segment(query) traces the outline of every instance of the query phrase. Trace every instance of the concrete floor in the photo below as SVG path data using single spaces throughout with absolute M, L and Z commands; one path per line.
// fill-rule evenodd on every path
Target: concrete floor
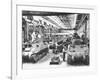
M 61 65 L 50 65 L 51 58 L 55 56 L 54 55 L 50 49 L 49 53 L 36 63 L 35 64 L 29 63 L 27 63 L 23 64 L 23 69 L 35 69 L 33 68 L 37 69 L 40 68 L 38 69 L 45 68 L 55 68 L 66 67 L 67 66 L 67 62 L 62 62 Z M 61 54 L 56 55 L 59 56 Z

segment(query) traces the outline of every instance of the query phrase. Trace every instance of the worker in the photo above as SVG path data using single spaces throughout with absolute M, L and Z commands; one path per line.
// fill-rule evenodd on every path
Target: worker
M 63 60 L 65 63 L 66 59 L 66 47 L 64 45 L 63 52 Z
M 34 41 L 36 37 L 36 33 L 34 31 L 31 36 L 32 38 L 32 43 Z

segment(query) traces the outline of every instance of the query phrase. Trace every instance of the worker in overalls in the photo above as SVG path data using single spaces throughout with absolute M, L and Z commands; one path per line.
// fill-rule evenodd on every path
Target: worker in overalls
M 34 31 L 31 36 L 32 38 L 32 43 L 34 41 L 36 37 L 36 33 Z
M 66 46 L 63 46 L 63 60 L 65 63 L 66 59 Z

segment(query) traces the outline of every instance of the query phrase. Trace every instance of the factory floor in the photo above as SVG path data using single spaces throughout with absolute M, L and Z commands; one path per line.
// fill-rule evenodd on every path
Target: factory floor
M 37 69 L 41 68 L 39 69 L 43 68 L 41 69 L 45 68 L 43 69 L 48 68 L 55 68 L 66 67 L 68 65 L 67 62 L 63 62 L 63 60 L 62 58 L 62 63 L 59 65 L 50 65 L 51 58 L 55 56 L 52 52 L 50 49 L 49 53 L 36 63 L 35 64 L 29 63 L 24 63 L 23 65 L 23 69 L 35 69 L 33 68 Z M 59 56 L 60 56 L 60 54 L 56 55 Z M 66 58 L 67 58 L 67 57 L 66 56 Z
M 50 65 L 51 58 L 55 56 L 56 55 L 52 52 L 53 51 L 49 49 L 49 51 L 46 56 L 45 56 L 38 61 L 39 62 L 32 64 L 34 63 L 24 63 L 23 65 L 23 69 L 41 69 L 45 68 L 43 69 L 50 68 L 59 68 L 71 66 L 67 63 L 67 57 L 68 59 L 67 55 L 68 55 L 67 53 L 65 59 L 66 59 L 65 63 L 62 59 L 64 58 L 59 59 L 61 60 L 61 64 L 57 65 Z M 44 45 L 42 40 L 44 39 L 39 39 L 39 42 L 32 45 L 34 46 L 39 45 L 39 48 L 36 48 L 35 51 L 36 53 L 36 49 L 38 51 L 44 48 L 48 47 L 48 44 L 45 45 L 45 43 Z M 76 52 L 80 51 L 79 52 L 83 51 L 83 49 L 80 49 L 78 48 L 79 46 L 78 47 L 76 46 L 77 49 L 74 50 L 79 50 Z M 61 53 L 56 56 L 59 56 L 63 53 Z M 88 49 L 86 48 L 88 47 L 84 48 L 84 49 Z M 50 44 L 49 43 L 49 45 L 50 45 Z M 52 45 L 52 44 L 51 43 L 51 45 Z M 74 53 L 75 53 L 75 52 L 74 51 Z

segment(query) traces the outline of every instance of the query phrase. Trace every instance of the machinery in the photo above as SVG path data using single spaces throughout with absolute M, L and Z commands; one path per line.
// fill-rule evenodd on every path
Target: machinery
M 79 43 L 77 44 L 75 44 L 75 43 L 69 46 L 68 51 L 68 59 L 67 60 L 68 64 L 73 65 L 83 65 L 81 64 L 85 65 L 89 65 L 89 49 L 87 44 L 80 44 L 80 43 L 78 40 Z
M 48 48 L 45 48 L 36 53 L 34 53 L 30 56 L 30 60 L 32 63 L 36 63 L 37 62 L 45 56 L 46 56 L 48 52 Z
M 55 64 L 60 64 L 61 62 L 59 57 L 55 57 L 55 56 L 52 58 L 51 59 L 50 65 Z
M 48 49 L 47 45 L 45 45 L 42 43 L 36 43 L 38 44 L 33 44 L 32 47 L 29 47 L 25 48 L 24 52 L 23 50 L 22 58 L 22 62 L 25 63 L 29 62 L 34 63 L 38 62 L 41 58 L 42 58 L 48 53 Z

